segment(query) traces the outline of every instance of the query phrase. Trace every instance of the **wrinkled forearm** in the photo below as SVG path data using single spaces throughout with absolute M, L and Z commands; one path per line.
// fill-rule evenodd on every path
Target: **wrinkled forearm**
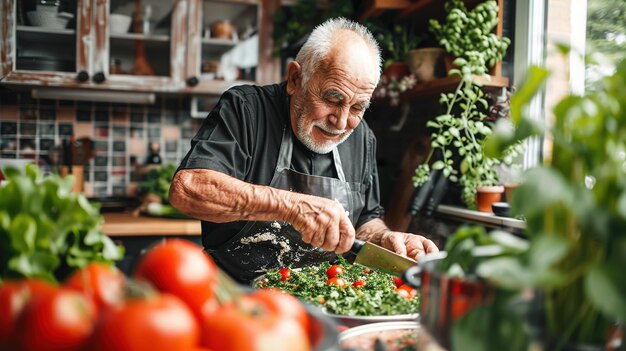
M 355 234 L 356 238 L 364 241 L 368 241 L 381 246 L 381 240 L 384 234 L 390 230 L 386 225 L 381 219 L 373 219 L 360 226 L 357 230 Z
M 172 205 L 184 213 L 195 218 L 218 223 L 229 222 L 239 220 L 286 220 L 288 211 L 287 196 L 280 194 L 281 190 L 250 184 L 216 171 L 195 169 L 193 170 L 182 170 L 177 173 L 172 181 L 169 198 Z
M 313 206 L 307 206 L 306 195 L 291 192 L 277 189 L 267 186 L 254 185 L 216 171 L 192 169 L 178 171 L 171 184 L 169 197 L 171 204 L 182 212 L 192 217 L 217 223 L 222 223 L 241 220 L 258 220 L 269 221 L 276 220 L 292 222 L 296 211 L 300 214 L 309 212 L 313 213 L 319 210 Z

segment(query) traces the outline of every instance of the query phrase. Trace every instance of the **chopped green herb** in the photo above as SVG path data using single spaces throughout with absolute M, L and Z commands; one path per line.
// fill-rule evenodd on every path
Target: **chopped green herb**
M 291 276 L 284 281 L 278 269 L 268 271 L 264 278 L 256 282 L 256 286 L 260 288 L 278 288 L 295 296 L 305 302 L 323 306 L 328 313 L 353 316 L 369 316 L 410 314 L 419 312 L 419 296 L 408 300 L 398 294 L 391 275 L 375 271 L 358 264 L 350 264 L 340 257 L 338 262 L 344 269 L 343 273 L 339 273 L 335 276 L 347 280 L 347 285 L 343 288 L 333 283 L 327 284 L 329 278 L 326 273 L 332 264 L 326 261 L 318 265 L 295 269 L 291 270 Z M 353 283 L 361 280 L 364 284 L 360 287 L 354 288 Z

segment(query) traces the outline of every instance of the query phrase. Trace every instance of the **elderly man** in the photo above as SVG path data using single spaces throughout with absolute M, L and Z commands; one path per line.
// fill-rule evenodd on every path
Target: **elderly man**
M 381 58 L 378 45 L 368 30 L 359 24 L 340 18 L 329 20 L 315 28 L 293 62 L 287 66 L 287 82 L 266 86 L 237 86 L 225 92 L 192 141 L 192 146 L 175 175 L 170 191 L 170 202 L 182 212 L 202 220 L 203 245 L 220 267 L 242 282 L 248 282 L 268 269 L 289 265 L 298 266 L 334 259 L 334 255 L 348 251 L 356 238 L 378 244 L 400 254 L 413 258 L 438 250 L 433 242 L 419 235 L 391 231 L 382 220 L 377 169 L 375 161 L 375 136 L 362 119 L 380 77 Z

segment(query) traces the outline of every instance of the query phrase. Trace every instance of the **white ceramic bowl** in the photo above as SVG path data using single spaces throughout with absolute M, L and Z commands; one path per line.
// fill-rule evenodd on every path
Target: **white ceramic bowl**
M 132 19 L 130 16 L 121 14 L 111 14 L 109 17 L 109 25 L 111 34 L 123 34 L 128 32 Z
M 65 29 L 71 17 L 69 16 L 64 16 L 60 14 L 49 11 L 28 11 L 27 16 L 32 26 L 34 26 L 52 29 Z

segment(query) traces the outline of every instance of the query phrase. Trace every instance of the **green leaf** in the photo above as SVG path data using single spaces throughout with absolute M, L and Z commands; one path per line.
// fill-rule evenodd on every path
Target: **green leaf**
M 48 253 L 37 252 L 32 254 L 28 254 L 24 253 L 12 258 L 9 262 L 8 267 L 13 271 L 25 277 L 41 277 L 55 282 L 52 272 L 59 266 L 60 262 L 56 256 Z
M 520 261 L 518 257 L 498 257 L 486 260 L 480 263 L 477 268 L 477 275 L 491 282 L 497 286 L 509 290 L 517 290 L 530 287 L 533 280 L 531 273 Z
M 511 98 L 511 119 L 516 126 L 521 120 L 523 116 L 522 110 L 529 105 L 532 99 L 545 83 L 549 74 L 549 70 L 535 66 L 531 66 L 528 71 L 524 82 Z
M 498 244 L 507 249 L 507 251 L 517 254 L 520 254 L 527 251 L 530 247 L 530 243 L 526 240 L 518 237 L 508 232 L 500 230 L 494 230 L 489 233 L 494 242 Z
M 434 170 L 439 170 L 443 169 L 445 165 L 443 161 L 439 160 L 439 161 L 434 162 L 431 167 Z
M 626 320 L 626 301 L 624 298 L 624 291 L 626 291 L 626 283 L 624 283 L 624 277 L 623 268 L 607 265 L 595 265 L 589 272 L 585 280 L 585 290 L 590 298 L 596 306 L 606 314 L 618 320 Z
M 541 237 L 534 238 L 529 251 L 529 256 L 531 264 L 538 267 L 549 267 L 557 263 L 565 257 L 569 249 L 569 242 L 564 238 L 553 236 L 539 236 Z
M 17 251 L 29 253 L 34 251 L 37 225 L 34 219 L 29 215 L 20 213 L 15 217 L 10 226 L 9 231 L 13 248 Z

